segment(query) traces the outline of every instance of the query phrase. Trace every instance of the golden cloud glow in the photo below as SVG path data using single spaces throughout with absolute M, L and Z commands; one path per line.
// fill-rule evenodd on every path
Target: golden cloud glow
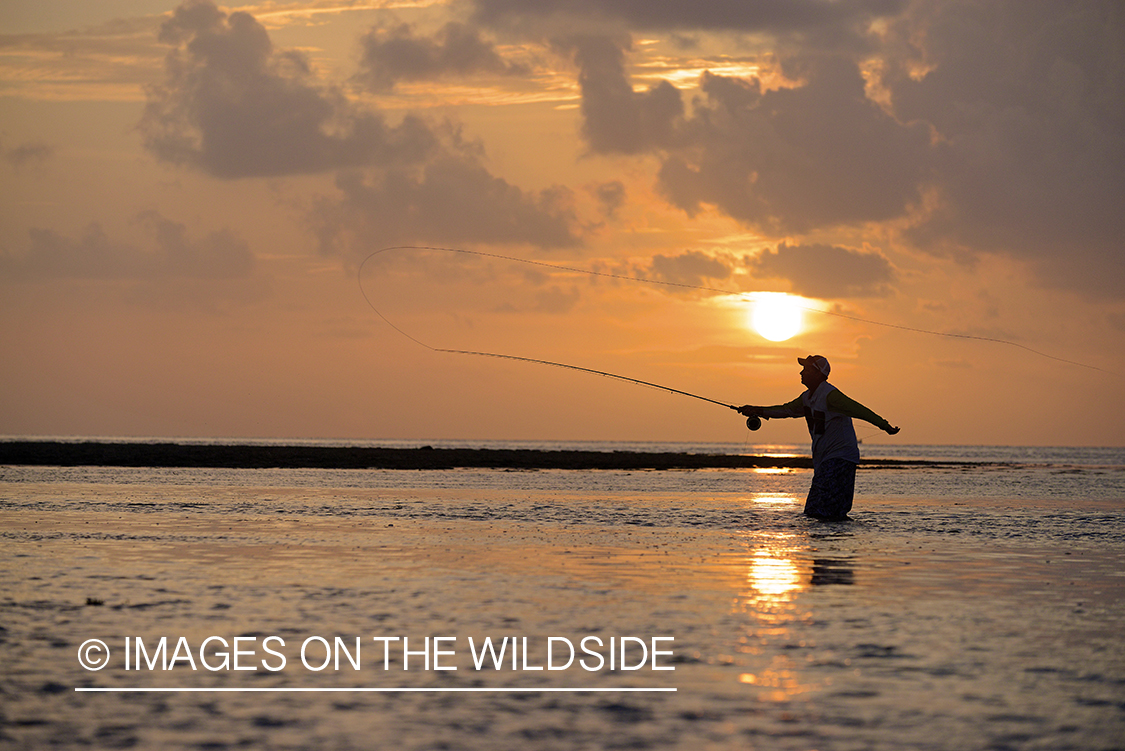
M 655 82 L 661 80 L 666 80 L 681 89 L 695 88 L 704 72 L 709 72 L 714 75 L 746 79 L 760 77 L 761 69 L 760 64 L 734 60 L 693 60 L 687 61 L 671 58 L 659 57 L 637 66 L 634 75 L 637 80 Z
M 312 3 L 297 3 L 287 6 L 280 6 L 276 3 L 253 4 L 236 8 L 252 15 L 269 28 L 277 28 L 285 24 L 299 21 L 307 24 L 313 21 L 316 16 L 331 15 L 360 11 L 398 10 L 427 8 L 436 5 L 442 4 L 442 0 L 385 0 L 381 2 L 357 4 L 334 2 Z

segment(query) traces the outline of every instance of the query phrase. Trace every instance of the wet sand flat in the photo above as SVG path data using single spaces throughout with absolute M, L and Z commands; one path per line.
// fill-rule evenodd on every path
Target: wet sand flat
M 875 499 L 849 524 L 820 524 L 798 517 L 801 498 L 793 492 L 749 493 L 710 488 L 690 497 L 679 491 L 640 496 L 627 487 L 596 490 L 607 474 L 485 473 L 490 486 L 466 490 L 458 473 L 423 473 L 433 487 L 360 488 L 215 485 L 191 473 L 153 484 L 63 481 L 6 483 L 0 508 L 4 566 L 11 574 L 1 592 L 5 652 L 3 737 L 12 747 L 533 749 L 578 748 L 1115 748 L 1125 728 L 1125 662 L 1120 647 L 1125 557 L 1112 539 L 1019 535 L 1027 519 L 1004 527 L 1007 502 L 979 503 L 971 512 L 939 499 Z M 153 661 L 160 637 L 184 648 L 171 668 L 125 668 L 125 639 L 141 640 Z M 94 672 L 79 665 L 79 646 L 96 637 L 112 652 L 107 666 Z M 473 650 L 487 637 L 522 651 L 478 668 Z M 318 668 L 337 639 L 361 661 Z M 192 692 L 85 693 L 74 688 L 173 688 Z M 207 669 L 233 652 L 240 637 L 241 669 Z M 627 664 L 609 669 L 610 645 L 627 648 Z M 690 472 L 680 476 L 699 485 L 729 476 Z M 568 642 L 588 661 L 553 670 L 566 662 Z M 665 474 L 609 477 L 649 485 Z M 672 652 L 641 660 L 642 647 Z

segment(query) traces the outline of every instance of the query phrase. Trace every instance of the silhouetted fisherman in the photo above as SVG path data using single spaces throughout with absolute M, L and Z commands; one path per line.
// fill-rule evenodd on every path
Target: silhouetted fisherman
M 806 515 L 820 519 L 835 521 L 846 520 L 853 503 L 856 469 L 860 455 L 852 418 L 865 420 L 891 435 L 897 434 L 900 430 L 865 406 L 849 398 L 827 381 L 831 369 L 828 360 L 819 354 L 797 359 L 802 366 L 801 381 L 807 390 L 789 403 L 767 407 L 746 405 L 737 410 L 746 417 L 781 418 L 805 417 L 811 438 L 814 474 L 804 510 Z

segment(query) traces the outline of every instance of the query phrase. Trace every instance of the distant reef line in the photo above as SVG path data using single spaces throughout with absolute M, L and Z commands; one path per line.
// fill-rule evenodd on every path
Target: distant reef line
M 680 470 L 703 469 L 812 468 L 812 458 L 804 456 L 733 455 L 698 453 L 469 448 L 445 448 L 425 446 L 411 448 L 299 446 L 242 444 L 234 445 L 214 445 L 154 443 L 37 441 L 0 441 L 0 465 L 258 469 L 277 468 L 432 470 L 471 468 L 529 470 L 546 469 L 592 470 Z M 860 466 L 892 468 L 979 465 L 975 462 L 939 462 L 923 460 L 864 459 Z

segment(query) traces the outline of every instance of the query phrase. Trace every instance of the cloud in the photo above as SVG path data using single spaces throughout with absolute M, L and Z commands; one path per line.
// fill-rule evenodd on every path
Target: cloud
M 698 251 L 688 251 L 675 256 L 654 255 L 652 259 L 651 272 L 653 278 L 670 283 L 694 286 L 703 285 L 707 279 L 726 279 L 732 274 L 731 269 L 725 262 Z
M 1125 83 L 1125 9 L 1116 2 L 1031 3 L 1014 0 L 879 2 L 715 3 L 567 0 L 476 0 L 477 20 L 518 27 L 518 18 L 561 19 L 577 29 L 580 16 L 612 21 L 613 34 L 573 35 L 557 45 L 572 53 L 579 69 L 583 137 L 593 153 L 655 156 L 661 161 L 657 187 L 668 202 L 693 215 L 711 208 L 774 237 L 886 223 L 905 244 L 968 260 L 990 252 L 1026 262 L 1042 284 L 1113 297 L 1125 286 L 1125 255 L 1119 250 L 1125 231 Z M 697 94 L 686 107 L 668 81 L 635 91 L 627 73 L 631 31 L 662 30 L 671 36 L 706 31 L 751 31 L 764 69 L 781 70 L 787 82 L 779 88 L 759 80 L 703 73 Z
M 899 123 L 865 95 L 864 79 L 855 63 L 841 56 L 831 56 L 810 62 L 803 73 L 808 82 L 798 88 L 763 91 L 759 81 L 704 74 L 692 118 L 684 125 L 684 146 L 671 152 L 662 165 L 658 185 L 670 202 L 692 215 L 708 204 L 747 224 L 780 234 L 898 218 L 921 199 L 921 186 L 929 173 L 929 131 L 924 125 Z
M 1125 8 L 1114 2 L 1032 3 L 1012 2 L 922 3 L 892 27 L 888 42 L 904 52 L 889 58 L 882 78 L 899 119 L 928 121 L 936 132 L 933 184 L 934 208 L 910 233 L 911 240 L 935 252 L 997 252 L 1030 262 L 1043 283 L 1119 297 L 1125 285 L 1125 254 L 1120 253 L 1125 224 L 1125 106 L 1125 60 L 1120 43 L 1125 37 Z
M 157 252 L 160 257 L 160 273 L 170 276 L 191 277 L 201 279 L 236 279 L 250 276 L 255 266 L 255 259 L 247 243 L 229 229 L 208 232 L 201 240 L 191 240 L 184 225 L 165 218 L 155 211 L 150 210 L 141 213 L 137 219 L 155 236 Z
M 875 17 L 896 12 L 903 4 L 901 0 L 770 0 L 643 0 L 474 0 L 476 18 L 483 23 L 514 23 L 532 17 L 559 23 L 561 19 L 589 19 L 596 21 L 616 20 L 632 28 L 653 30 L 672 29 L 792 32 L 860 27 Z
M 623 182 L 616 180 L 595 185 L 594 193 L 604 215 L 608 218 L 614 218 L 620 208 L 624 205 L 626 198 L 626 188 Z
M 53 156 L 55 152 L 54 146 L 41 142 L 36 141 L 23 143 L 14 147 L 1 149 L 3 156 L 14 168 L 18 169 L 28 164 L 45 162 Z
M 165 62 L 165 82 L 149 88 L 147 106 L 139 127 L 147 149 L 160 160 L 193 166 L 219 178 L 234 178 L 316 173 L 367 164 L 389 165 L 418 162 L 437 150 L 438 138 L 418 118 L 406 117 L 399 126 L 390 126 L 379 116 L 353 106 L 342 93 L 316 81 L 307 59 L 299 52 L 275 50 L 265 28 L 246 12 L 225 13 L 208 0 L 186 0 L 161 27 L 160 41 L 174 45 Z
M 885 257 L 876 252 L 864 252 L 843 247 L 821 244 L 789 245 L 781 242 L 775 251 L 766 250 L 747 260 L 747 268 L 757 277 L 789 280 L 793 292 L 810 297 L 823 299 L 880 296 L 890 293 L 890 284 L 896 279 L 893 267 Z
M 141 128 L 148 150 L 162 160 L 189 165 L 221 178 L 263 177 L 338 171 L 338 196 L 320 198 L 308 216 L 324 250 L 335 251 L 355 239 L 362 243 L 421 242 L 467 243 L 472 242 L 527 243 L 544 247 L 573 246 L 581 241 L 572 229 L 576 219 L 561 188 L 529 193 L 491 174 L 484 165 L 482 147 L 463 140 L 455 122 L 436 128 L 409 114 L 392 128 L 379 115 L 358 108 L 339 91 L 320 84 L 302 54 L 274 50 L 266 29 L 247 13 L 221 11 L 209 0 L 187 0 L 161 28 L 161 39 L 175 46 L 166 61 L 166 85 L 152 90 Z M 463 26 L 446 26 L 440 45 L 429 48 L 438 66 L 455 67 L 468 56 L 480 63 L 483 43 Z M 392 71 L 392 77 L 423 72 L 427 63 L 414 61 Z M 377 57 L 388 65 L 390 48 L 383 47 Z M 370 64 L 371 44 L 365 51 Z
M 555 41 L 554 46 L 560 51 L 572 53 L 580 71 L 581 107 L 583 118 L 582 133 L 593 152 L 637 154 L 661 147 L 672 139 L 677 122 L 683 116 L 684 108 L 678 91 L 666 81 L 660 82 L 647 91 L 635 92 L 627 77 L 624 62 L 629 39 L 616 39 L 605 36 L 577 36 Z
M 693 216 L 707 204 L 749 225 L 780 234 L 900 217 L 921 200 L 921 187 L 929 172 L 930 132 L 923 124 L 902 124 L 866 95 L 865 81 L 856 63 L 841 54 L 803 60 L 800 73 L 807 82 L 799 87 L 764 91 L 759 81 L 704 73 L 691 115 L 686 115 L 679 91 L 665 80 L 642 92 L 634 91 L 624 67 L 628 40 L 608 37 L 577 37 L 555 44 L 573 49 L 582 93 L 583 135 L 592 151 L 604 154 L 658 153 L 663 158 L 657 187 L 670 202 Z
M 119 19 L 95 26 L 61 32 L 0 34 L 0 50 L 4 61 L 0 69 L 0 81 L 6 96 L 34 99 L 58 100 L 135 101 L 141 87 L 155 82 L 164 50 L 157 42 L 155 32 L 161 21 L 159 15 L 131 19 Z
M 580 298 L 580 293 L 577 288 L 573 287 L 564 290 L 555 284 L 546 289 L 536 292 L 536 311 L 553 315 L 562 315 L 571 312 L 577 304 Z
M 417 170 L 395 169 L 365 174 L 353 170 L 339 174 L 336 185 L 341 195 L 323 198 L 309 217 L 325 252 L 337 252 L 353 241 L 360 252 L 404 241 L 455 244 L 471 242 L 526 243 L 548 248 L 568 247 L 580 244 L 580 238 L 574 233 L 575 217 L 569 205 L 569 191 L 559 188 L 529 193 L 491 174 L 477 161 L 461 155 L 448 155 Z
M 150 237 L 144 248 L 110 238 L 99 223 L 92 223 L 75 239 L 49 229 L 31 228 L 29 250 L 23 254 L 5 253 L 0 256 L 0 274 L 13 280 L 84 279 L 110 281 L 145 281 L 175 279 L 214 281 L 249 278 L 254 270 L 255 259 L 246 242 L 228 229 L 211 232 L 198 239 L 191 239 L 185 226 L 150 210 L 138 215 L 137 221 Z
M 498 75 L 524 75 L 530 71 L 526 66 L 506 61 L 497 51 L 493 44 L 481 38 L 479 30 L 459 22 L 448 22 L 432 38 L 415 35 L 413 27 L 408 24 L 402 24 L 389 28 L 375 27 L 362 37 L 361 71 L 356 77 L 368 88 L 376 92 L 392 90 L 399 81 L 435 80 L 445 77 L 464 77 L 481 74 Z

